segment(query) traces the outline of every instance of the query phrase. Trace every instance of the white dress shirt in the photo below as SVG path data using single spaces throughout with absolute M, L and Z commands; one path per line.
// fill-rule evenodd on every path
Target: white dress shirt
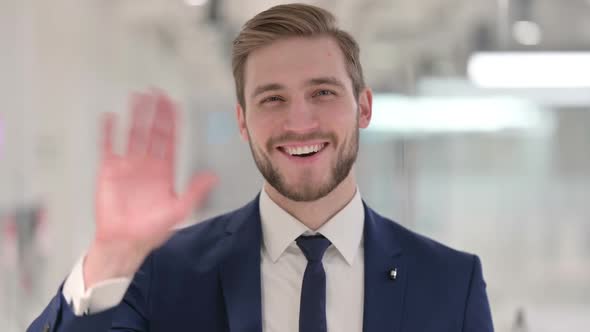
M 362 201 L 358 189 L 353 198 L 347 205 L 315 232 L 309 229 L 279 206 L 262 190 L 260 195 L 259 206 L 262 226 L 263 242 L 261 248 L 262 323 L 264 332 L 287 331 L 299 332 L 299 311 L 302 282 L 307 260 L 294 240 L 301 235 L 311 235 L 320 233 L 333 243 L 326 251 L 322 260 L 326 274 L 326 314 L 328 331 L 362 331 L 364 303 L 364 254 L 363 245 L 364 211 Z M 65 299 L 71 304 L 76 315 L 98 312 L 116 306 L 122 299 L 131 281 L 128 277 L 104 281 L 86 290 L 83 279 L 83 257 L 76 265 L 64 284 L 63 293 Z

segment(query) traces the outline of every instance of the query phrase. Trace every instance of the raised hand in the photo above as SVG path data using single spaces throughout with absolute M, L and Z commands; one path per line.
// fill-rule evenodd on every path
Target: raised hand
M 174 185 L 177 115 L 173 102 L 166 96 L 159 92 L 133 95 L 131 107 L 132 117 L 126 151 L 122 154 L 116 154 L 113 149 L 113 133 L 115 125 L 115 116 L 111 114 L 106 116 L 103 123 L 102 158 L 97 179 L 96 200 L 96 226 L 95 237 L 84 262 L 84 278 L 86 287 L 90 287 L 97 282 L 114 277 L 132 276 L 149 253 L 168 239 L 172 234 L 174 227 L 185 219 L 195 207 L 199 205 L 211 190 L 217 179 L 211 172 L 194 176 L 187 190 L 178 196 L 175 192 Z

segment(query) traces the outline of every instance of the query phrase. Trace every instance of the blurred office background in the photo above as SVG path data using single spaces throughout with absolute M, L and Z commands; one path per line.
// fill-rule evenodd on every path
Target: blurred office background
M 362 195 L 374 208 L 408 227 L 461 250 L 477 253 L 482 259 L 497 331 L 590 331 L 590 0 L 319 0 L 310 2 L 331 10 L 360 43 L 366 80 L 376 93 L 372 126 L 363 132 L 357 169 Z M 99 118 L 104 111 L 117 112 L 124 118 L 130 93 L 159 86 L 182 105 L 183 117 L 177 181 L 180 188 L 195 170 L 214 169 L 223 179 L 205 208 L 194 216 L 194 221 L 241 206 L 255 195 L 262 183 L 246 144 L 239 139 L 234 117 L 234 88 L 229 64 L 231 41 L 246 19 L 280 1 L 196 0 L 60 0 L 56 1 L 0 0 L 0 330 L 10 332 L 21 331 L 42 310 L 90 241 L 93 233 L 93 197 Z

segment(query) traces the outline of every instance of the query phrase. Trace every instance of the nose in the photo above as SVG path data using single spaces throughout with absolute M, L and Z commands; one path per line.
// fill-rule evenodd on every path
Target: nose
M 305 133 L 312 132 L 318 129 L 319 123 L 317 116 L 318 115 L 314 107 L 303 98 L 295 100 L 292 100 L 287 110 L 286 120 L 284 124 L 284 129 L 287 131 L 291 131 L 297 133 Z

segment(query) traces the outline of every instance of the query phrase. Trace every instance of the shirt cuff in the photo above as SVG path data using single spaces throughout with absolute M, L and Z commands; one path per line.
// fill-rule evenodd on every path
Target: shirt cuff
M 66 280 L 62 292 L 64 297 L 76 316 L 80 316 L 97 313 L 117 306 L 123 298 L 131 282 L 131 278 L 115 278 L 102 281 L 87 290 L 84 284 L 83 267 L 85 256 L 84 254 L 78 261 L 70 274 Z

